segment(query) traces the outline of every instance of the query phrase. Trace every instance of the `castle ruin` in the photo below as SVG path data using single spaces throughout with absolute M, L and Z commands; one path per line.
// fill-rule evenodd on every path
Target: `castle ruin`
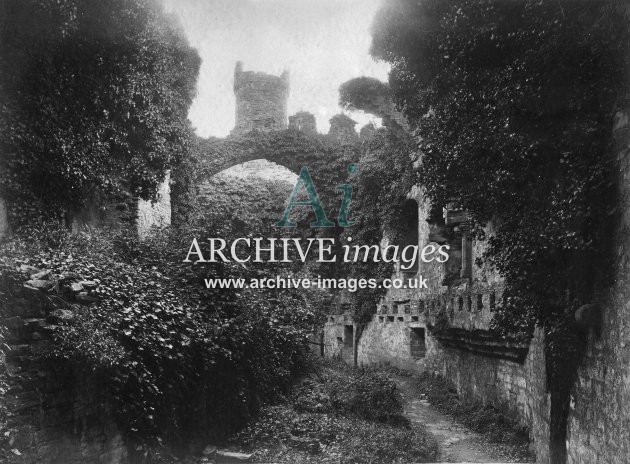
M 235 68 L 234 77 L 234 91 L 236 99 L 236 113 L 235 126 L 230 135 L 239 135 L 255 130 L 267 131 L 276 130 L 282 130 L 287 128 L 287 101 L 289 93 L 289 74 L 286 70 L 280 76 L 276 76 L 258 72 L 244 71 L 242 62 L 238 61 Z
M 305 111 L 300 111 L 294 115 L 289 117 L 289 129 L 299 131 L 311 135 L 316 135 L 317 133 L 316 120 L 313 114 Z

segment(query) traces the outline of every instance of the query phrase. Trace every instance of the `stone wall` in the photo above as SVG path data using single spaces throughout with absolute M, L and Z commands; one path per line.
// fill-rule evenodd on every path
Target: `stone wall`
M 518 421 L 529 429 L 533 447 L 536 453 L 538 463 L 545 463 L 549 462 L 548 449 L 550 400 L 546 387 L 545 362 L 542 331 L 538 330 L 530 344 L 527 356 L 522 364 L 505 358 L 486 356 L 456 348 L 440 347 L 434 349 L 428 363 L 434 372 L 452 381 L 461 397 L 475 400 L 501 407 L 510 412 Z
M 325 324 L 324 333 L 324 356 L 335 359 L 339 359 L 349 364 L 354 364 L 354 346 L 356 342 L 356 326 L 348 315 L 331 315 Z M 352 332 L 348 332 L 351 326 Z
M 550 395 L 547 391 L 543 334 L 539 328 L 529 344 L 491 339 L 487 332 L 492 316 L 492 309 L 502 298 L 502 281 L 494 270 L 473 265 L 469 279 L 454 279 L 448 286 L 444 285 L 447 266 L 421 264 L 416 275 L 428 278 L 429 289 L 419 290 L 405 287 L 389 291 L 381 301 L 373 318 L 364 328 L 354 347 L 357 363 L 365 365 L 394 365 L 402 368 L 439 374 L 453 382 L 462 398 L 503 405 L 524 425 L 529 427 L 538 463 L 549 463 L 549 429 Z M 616 275 L 611 289 L 600 305 L 600 321 L 590 321 L 588 340 L 571 396 L 567 436 L 568 464 L 627 464 L 630 454 L 630 120 L 630 110 L 615 115 L 614 131 L 617 155 L 620 216 L 614 242 L 617 260 Z M 434 224 L 429 223 L 430 210 L 418 189 L 409 194 L 419 202 L 419 243 L 421 247 L 440 235 Z M 337 340 L 338 346 L 327 346 L 327 355 L 349 350 L 347 344 L 340 348 L 338 336 L 349 322 L 348 315 L 336 315 L 328 320 L 325 329 L 326 342 L 332 344 Z M 413 356 L 412 330 L 424 327 L 425 348 L 423 357 Z M 472 261 L 483 252 L 483 243 L 476 243 L 471 246 Z M 393 278 L 409 277 L 400 270 L 396 269 Z M 461 254 L 452 253 L 453 259 L 463 259 Z M 446 323 L 446 328 L 439 329 L 438 325 Z
M 607 302 L 602 309 L 601 329 L 591 328 L 585 357 L 578 373 L 578 378 L 573 390 L 570 407 L 567 443 L 569 464 L 583 464 L 596 463 L 624 464 L 628 462 L 630 454 L 630 118 L 630 108 L 615 114 L 613 133 L 616 143 L 618 170 L 619 202 L 621 214 L 616 240 L 617 274 L 613 288 Z
M 473 243 L 469 251 L 470 272 L 468 276 L 448 280 L 448 266 L 434 262 L 428 263 L 420 262 L 416 272 L 405 272 L 397 265 L 392 277 L 405 283 L 402 288 L 388 290 L 378 305 L 376 313 L 355 342 L 357 365 L 390 365 L 413 371 L 437 374 L 449 379 L 455 386 L 462 399 L 500 406 L 531 431 L 532 444 L 540 464 L 548 462 L 550 398 L 546 388 L 545 362 L 542 333 L 539 329 L 530 343 L 498 338 L 488 330 L 495 310 L 502 298 L 503 281 L 493 269 L 475 264 L 475 259 L 484 252 L 485 243 Z M 431 205 L 423 198 L 421 189 L 413 188 L 408 197 L 417 201 L 418 210 L 418 246 L 439 245 L 435 240 L 442 240 L 440 228 L 432 217 Z M 326 355 L 343 357 L 350 363 L 354 359 L 344 354 L 351 349 L 343 343 L 343 326 L 352 322 L 350 315 L 330 315 L 325 327 Z M 459 273 L 465 268 L 463 255 L 457 249 L 458 243 L 453 243 L 450 267 Z M 408 279 L 426 278 L 427 288 L 418 289 L 409 284 Z M 418 351 L 416 346 L 420 338 L 424 341 L 424 348 Z M 385 239 L 380 246 L 387 246 L 392 241 Z M 487 229 L 488 234 L 492 234 L 492 224 Z
M 8 214 L 5 200 L 0 197 L 0 239 L 7 235 L 9 230 L 8 219 Z
M 1 334 L 4 355 L 0 367 L 0 382 L 7 392 L 0 399 L 0 410 L 6 412 L 6 421 L 0 421 L 1 436 L 10 451 L 2 462 L 21 464 L 75 464 L 84 463 L 121 464 L 127 462 L 127 452 L 114 417 L 115 412 L 108 401 L 104 383 L 94 373 L 49 366 L 41 356 L 50 349 L 50 337 L 55 327 L 60 321 L 71 319 L 79 308 L 88 306 L 96 299 L 92 294 L 97 283 L 90 281 L 81 281 L 80 277 L 72 274 L 53 276 L 50 272 L 22 265 L 19 274 L 4 271 L 0 283 L 0 300 L 6 307 L 1 308 L 2 325 L 5 329 Z M 65 295 L 63 300 L 56 295 Z M 53 287 L 58 290 L 50 294 Z
M 355 129 L 356 122 L 344 114 L 337 114 L 330 119 L 330 128 L 327 136 L 331 139 L 340 144 L 351 144 L 355 143 L 359 140 L 359 136 Z
M 289 129 L 296 130 L 301 132 L 312 136 L 317 135 L 317 129 L 315 116 L 311 112 L 301 111 L 289 117 Z
M 402 305 L 398 309 L 381 311 L 365 326 L 356 344 L 357 365 L 394 366 L 416 372 L 429 372 L 443 376 L 453 382 L 461 398 L 502 407 L 523 425 L 529 428 L 533 444 L 539 463 L 548 462 L 549 410 L 549 395 L 546 390 L 545 362 L 542 335 L 538 330 L 530 343 L 524 360 L 520 362 L 500 353 L 506 348 L 500 346 L 496 347 L 496 356 L 489 355 L 447 346 L 434 335 L 430 327 L 431 314 L 422 313 L 408 305 Z M 352 350 L 345 341 L 343 328 L 352 323 L 348 315 L 330 316 L 324 327 L 325 341 L 325 356 L 341 358 L 349 363 L 353 363 Z M 412 331 L 421 329 L 425 342 L 424 357 L 414 356 L 412 348 Z
M 263 73 L 248 71 L 243 71 L 242 62 L 237 62 L 234 75 L 234 91 L 236 98 L 236 117 L 235 126 L 230 135 L 242 134 L 254 130 L 264 131 L 287 129 L 287 103 L 289 88 L 289 77 L 286 71 L 280 76 L 275 76 Z
M 152 228 L 156 227 L 160 228 L 165 227 L 171 224 L 171 209 L 170 186 L 170 172 L 167 172 L 165 179 L 160 185 L 158 189 L 156 201 L 146 201 L 139 198 L 137 206 L 137 229 L 139 237 L 144 237 L 149 233 Z

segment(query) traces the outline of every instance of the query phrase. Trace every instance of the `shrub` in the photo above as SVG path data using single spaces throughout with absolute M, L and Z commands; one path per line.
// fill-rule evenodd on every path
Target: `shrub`
M 367 420 L 386 422 L 398 421 L 403 411 L 403 403 L 401 394 L 396 383 L 384 374 L 372 371 L 359 371 L 353 375 L 340 378 L 336 388 L 331 392 L 333 405 L 340 410 Z
M 421 427 L 412 427 L 402 419 L 402 399 L 394 382 L 383 374 L 372 370 L 353 369 L 341 364 L 326 362 L 316 375 L 312 374 L 295 388 L 290 402 L 264 408 L 259 416 L 230 441 L 233 445 L 254 452 L 254 459 L 261 462 L 340 463 L 378 463 L 433 462 L 437 454 L 437 445 L 434 438 Z
M 70 307 L 74 311 L 72 319 L 61 323 L 55 334 L 53 349 L 46 355 L 46 365 L 54 371 L 72 366 L 87 375 L 99 375 L 117 411 L 119 425 L 131 441 L 141 443 L 160 437 L 167 443 L 181 445 L 198 441 L 203 444 L 231 433 L 243 425 L 262 404 L 287 392 L 292 378 L 302 367 L 312 314 L 301 299 L 289 293 L 207 292 L 201 278 L 211 275 L 244 275 L 244 269 L 193 266 L 183 263 L 182 236 L 165 232 L 143 243 L 129 237 L 104 233 L 86 233 L 66 237 L 59 248 L 35 247 L 19 238 L 4 244 L 1 249 L 0 273 L 4 277 L 14 273 L 17 262 L 49 270 L 56 276 L 71 273 L 99 284 L 92 294 L 100 300 L 86 308 Z M 19 275 L 15 282 L 20 287 L 25 279 Z
M 403 416 L 403 399 L 396 383 L 385 374 L 371 369 L 361 369 L 351 368 L 341 363 L 326 362 L 320 373 L 321 381 L 309 379 L 303 382 L 295 391 L 293 397 L 293 404 L 298 411 L 321 412 L 334 412 L 348 416 L 354 416 L 365 420 L 396 424 L 408 424 Z

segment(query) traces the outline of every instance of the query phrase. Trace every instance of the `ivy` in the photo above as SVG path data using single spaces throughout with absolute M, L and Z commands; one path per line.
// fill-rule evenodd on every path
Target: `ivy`
M 390 83 L 395 99 L 414 126 L 420 146 L 418 179 L 435 205 L 454 204 L 469 211 L 478 234 L 490 220 L 495 229 L 482 260 L 495 267 L 506 280 L 505 299 L 494 322 L 495 330 L 529 336 L 536 322 L 546 330 L 549 383 L 552 395 L 552 434 L 554 462 L 562 462 L 568 395 L 580 349 L 580 335 L 572 323 L 574 311 L 580 306 L 599 300 L 610 282 L 614 194 L 614 161 L 611 155 L 611 115 L 617 100 L 623 96 L 627 65 L 628 30 L 618 9 L 608 1 L 545 1 L 506 2 L 491 0 L 412 1 L 399 0 L 386 4 L 377 15 L 371 53 L 392 64 Z
M 421 161 L 417 176 L 433 203 L 444 205 L 454 200 L 470 212 L 479 229 L 492 219 L 497 231 L 489 240 L 489 250 L 485 257 L 505 276 L 514 298 L 530 303 L 520 308 L 533 308 L 532 316 L 542 320 L 553 308 L 590 302 L 609 265 L 602 253 L 609 244 L 609 205 L 614 203 L 609 116 L 623 83 L 623 59 L 617 33 L 601 20 L 600 2 L 570 2 L 570 6 L 553 2 L 523 2 L 520 6 L 492 1 L 457 1 L 440 3 L 420 2 L 411 20 L 401 16 L 413 6 L 408 2 L 398 2 L 408 10 L 382 26 L 383 31 L 375 36 L 373 53 L 394 63 L 392 78 L 396 96 L 419 133 Z M 421 51 L 413 55 L 388 43 L 393 26 L 403 20 L 405 32 L 421 11 L 436 20 L 430 29 L 418 29 L 413 39 L 422 44 Z M 422 74 L 418 70 L 420 56 L 426 60 Z
M 307 213 L 299 222 L 298 233 L 303 237 L 333 237 L 338 248 L 351 236 L 353 244 L 379 244 L 384 237 L 395 242 L 402 234 L 400 223 L 401 209 L 414 180 L 411 155 L 415 147 L 413 139 L 405 132 L 382 129 L 371 140 L 353 145 L 340 145 L 324 136 L 311 136 L 292 130 L 265 133 L 254 131 L 234 138 L 198 140 L 194 151 L 195 183 L 206 182 L 214 175 L 227 167 L 256 159 L 265 159 L 283 166 L 297 174 L 302 166 L 308 167 L 329 219 L 336 218 L 342 195 L 336 187 L 341 184 L 353 185 L 353 195 L 349 219 L 357 222 L 350 228 L 308 229 L 307 225 L 313 219 Z M 326 277 L 349 277 L 381 280 L 390 276 L 392 271 L 391 263 L 311 263 L 307 264 L 305 272 Z M 384 293 L 382 289 L 364 289 L 354 295 L 355 321 L 367 321 L 375 311 L 377 301 Z M 383 83 L 365 86 L 362 80 L 357 89 L 348 93 L 348 104 L 359 105 L 381 95 L 387 95 L 386 87 Z M 351 175 L 347 167 L 354 163 L 358 164 L 358 173 Z M 335 254 L 344 256 L 340 248 Z M 248 198 L 247 192 L 242 192 L 243 198 Z
M 341 238 L 342 243 L 349 243 L 347 239 L 352 238 L 352 244 L 365 245 L 378 245 L 385 239 L 396 243 L 404 233 L 401 217 L 403 204 L 415 180 L 411 155 L 415 147 L 413 139 L 403 132 L 383 128 L 376 133 L 373 139 L 364 145 L 357 175 L 353 182 L 356 186 L 354 191 L 353 218 L 356 222 L 354 226 L 345 230 Z M 367 323 L 375 312 L 379 298 L 385 294 L 385 288 L 364 289 L 356 294 L 353 301 L 355 321 L 361 323 Z M 391 276 L 393 269 L 393 263 L 377 262 L 350 262 L 346 271 L 352 278 L 375 279 L 379 282 Z
M 179 29 L 156 3 L 148 0 L 62 0 L 55 2 L 40 0 L 9 0 L 0 5 L 0 88 L 4 97 L 0 109 L 0 194 L 8 202 L 11 223 L 15 228 L 40 218 L 59 221 L 81 208 L 86 202 L 112 196 L 138 196 L 146 200 L 153 197 L 167 170 L 178 164 L 190 143 L 191 128 L 186 116 L 194 95 L 200 60 L 196 51 L 190 47 Z

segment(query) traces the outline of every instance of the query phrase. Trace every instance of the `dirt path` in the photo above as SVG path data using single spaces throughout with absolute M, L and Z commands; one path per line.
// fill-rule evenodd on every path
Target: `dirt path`
M 464 463 L 488 463 L 507 462 L 504 457 L 502 460 L 499 456 L 505 456 L 510 454 L 495 445 L 488 443 L 483 436 L 458 423 L 448 416 L 440 412 L 429 404 L 427 400 L 422 397 L 418 398 L 410 378 L 399 377 L 397 379 L 405 399 L 405 414 L 412 422 L 422 424 L 434 435 L 438 442 L 440 450 L 439 462 Z

